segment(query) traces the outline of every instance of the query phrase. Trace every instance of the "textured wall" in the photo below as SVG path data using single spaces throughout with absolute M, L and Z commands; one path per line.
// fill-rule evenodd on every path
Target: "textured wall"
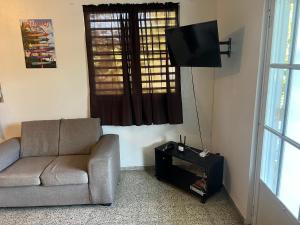
M 223 65 L 221 69 L 216 70 L 214 86 L 214 99 L 213 118 L 212 141 L 213 149 L 224 155 L 226 160 L 224 178 L 224 184 L 228 192 L 243 216 L 247 219 L 248 215 L 247 213 L 248 195 L 250 190 L 250 166 L 253 135 L 256 135 L 254 131 L 255 109 L 255 105 L 259 67 L 260 47 L 262 31 L 264 0 L 255 0 L 251 1 L 239 0 L 219 0 L 217 3 L 217 16 L 219 23 L 219 30 L 221 38 L 225 39 L 229 37 L 233 38 L 232 53 L 232 57 L 229 59 L 224 58 Z
M 0 44 L 1 64 L 0 80 L 2 85 L 5 102 L 0 104 L 0 123 L 4 129 L 6 138 L 20 135 L 20 122 L 28 120 L 51 119 L 85 117 L 89 115 L 88 87 L 88 78 L 86 58 L 84 26 L 82 4 L 93 4 L 108 3 L 108 1 L 58 0 L 47 1 L 43 0 L 11 0 L 1 2 L 0 12 L 1 40 Z M 120 133 L 121 149 L 121 163 L 123 167 L 153 165 L 154 161 L 153 147 L 166 140 L 176 140 L 180 133 L 187 135 L 187 142 L 195 147 L 200 145 L 198 135 L 191 88 L 190 69 L 182 68 L 182 93 L 184 116 L 184 124 L 175 126 L 165 125 L 156 126 L 128 127 L 104 127 L 104 133 Z M 19 24 L 19 19 L 32 19 L 35 18 L 48 18 L 53 20 L 57 59 L 57 69 L 26 69 L 25 66 L 21 35 Z M 197 95 L 204 138 L 209 147 L 211 142 L 211 130 L 213 73 L 213 69 L 194 69 Z M 216 15 L 216 0 L 182 0 L 180 8 L 181 25 L 215 19 Z M 129 1 L 132 3 L 141 1 Z M 118 1 L 109 1 L 113 3 Z

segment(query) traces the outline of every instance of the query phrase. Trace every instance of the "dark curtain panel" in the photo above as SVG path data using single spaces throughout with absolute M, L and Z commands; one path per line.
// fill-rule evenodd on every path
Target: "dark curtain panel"
M 182 123 L 182 107 L 181 98 L 180 75 L 179 68 L 171 67 L 168 54 L 165 35 L 165 30 L 170 27 L 178 26 L 178 4 L 172 3 L 152 3 L 150 4 L 114 4 L 93 6 L 95 5 L 83 6 L 85 19 L 86 37 L 88 64 L 89 72 L 91 117 L 101 117 L 103 125 L 124 125 L 163 124 L 167 123 L 174 124 Z

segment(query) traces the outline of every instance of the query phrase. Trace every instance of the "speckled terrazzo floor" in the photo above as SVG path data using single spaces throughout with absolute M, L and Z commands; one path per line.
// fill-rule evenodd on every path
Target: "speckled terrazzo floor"
M 40 225 L 61 224 L 66 225 L 70 224 L 95 225 L 109 224 L 110 225 L 145 225 L 197 225 L 242 225 L 241 218 L 225 193 L 221 191 L 208 200 L 207 204 L 201 204 L 198 198 L 177 189 L 156 179 L 153 174 L 153 169 L 149 171 L 123 171 L 121 175 L 121 181 L 118 187 L 118 191 L 115 203 L 111 207 L 97 206 L 84 206 L 50 207 L 18 208 L 0 209 L 0 225 L 20 224 L 25 225 L 29 224 Z

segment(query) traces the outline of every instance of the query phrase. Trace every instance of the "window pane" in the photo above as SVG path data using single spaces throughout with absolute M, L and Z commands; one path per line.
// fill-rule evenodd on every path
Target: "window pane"
M 274 25 L 273 31 L 272 44 L 271 59 L 271 63 L 285 64 L 290 62 L 291 52 L 292 34 L 293 22 L 295 11 L 295 0 L 276 0 L 275 10 Z
M 300 150 L 285 142 L 284 145 L 282 165 L 279 190 L 279 198 L 296 217 L 298 217 L 299 210 L 300 204 Z
M 298 22 L 297 30 L 297 33 L 295 39 L 296 37 L 296 42 L 294 52 L 294 56 L 293 63 L 296 64 L 300 64 L 300 22 Z M 300 13 L 298 13 L 298 21 L 300 20 Z
M 167 93 L 169 90 L 172 94 L 176 87 L 174 80 L 175 76 L 175 68 L 171 66 L 167 50 L 167 47 L 165 37 L 165 32 L 166 28 L 171 27 L 176 25 L 175 12 L 166 11 L 156 12 L 149 11 L 149 12 L 145 11 L 138 13 L 139 23 L 140 45 L 140 62 L 141 66 L 142 86 L 142 93 L 146 94 L 151 93 Z
M 115 12 L 117 13 L 97 13 L 89 14 L 90 19 L 89 24 L 86 28 L 88 31 L 90 36 L 92 36 L 91 41 L 91 47 L 89 50 L 92 57 L 88 60 L 93 60 L 93 64 L 94 88 L 94 95 L 118 95 L 123 94 L 124 90 L 123 77 L 122 48 L 121 43 L 121 25 L 120 21 L 121 13 Z M 122 15 L 126 23 L 129 14 L 123 13 Z
M 286 98 L 287 88 L 288 75 L 289 71 L 285 69 L 270 69 L 270 70 L 267 101 L 266 108 L 266 113 L 265 124 L 270 127 L 278 131 L 278 132 L 282 132 L 283 128 L 283 124 L 285 107 L 285 102 Z
M 289 103 L 287 116 L 287 120 L 286 135 L 290 138 L 299 143 L 300 143 L 300 92 L 300 71 L 293 71 L 292 74 L 292 78 L 291 76 Z
M 277 181 L 278 179 L 279 163 L 281 144 L 281 139 L 267 130 L 266 129 L 264 133 L 263 150 L 262 156 L 261 173 L 261 178 L 270 189 L 275 193 L 276 193 Z

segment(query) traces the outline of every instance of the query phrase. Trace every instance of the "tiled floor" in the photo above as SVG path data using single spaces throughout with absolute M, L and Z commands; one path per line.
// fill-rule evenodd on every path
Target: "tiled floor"
M 154 176 L 152 171 L 123 171 L 121 175 L 121 181 L 118 188 L 116 201 L 111 207 L 97 206 L 84 206 L 50 207 L 18 208 L 0 209 L 0 225 L 20 224 L 24 225 L 29 224 L 40 225 L 57 224 L 74 224 L 99 225 L 103 224 L 116 225 L 126 224 L 153 225 L 157 224 L 166 225 L 197 225 L 242 225 L 241 218 L 223 191 L 210 198 L 206 204 L 201 204 L 199 199 L 162 182 L 158 181 Z

